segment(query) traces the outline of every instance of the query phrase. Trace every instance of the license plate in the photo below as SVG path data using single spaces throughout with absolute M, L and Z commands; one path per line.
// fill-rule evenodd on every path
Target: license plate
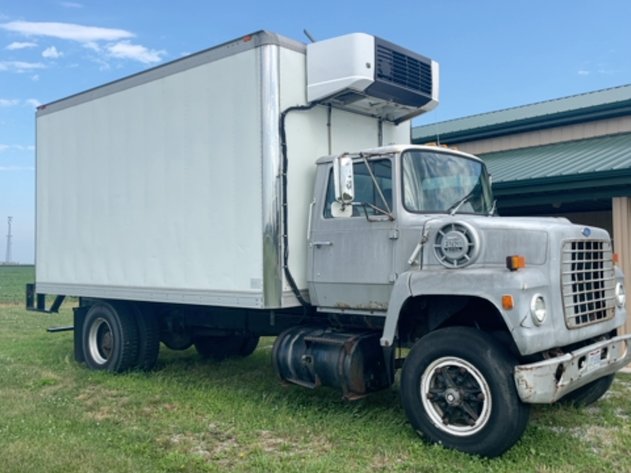
M 602 349 L 597 349 L 590 352 L 587 356 L 587 363 L 586 370 L 591 371 L 599 367 L 604 360 L 601 359 L 602 353 Z

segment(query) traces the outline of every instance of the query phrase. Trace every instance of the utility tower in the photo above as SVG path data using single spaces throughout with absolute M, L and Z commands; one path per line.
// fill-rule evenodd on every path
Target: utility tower
M 11 230 L 12 223 L 12 219 L 13 219 L 10 215 L 8 218 L 8 231 L 7 235 L 6 252 L 5 264 L 10 264 L 12 261 L 12 228 Z

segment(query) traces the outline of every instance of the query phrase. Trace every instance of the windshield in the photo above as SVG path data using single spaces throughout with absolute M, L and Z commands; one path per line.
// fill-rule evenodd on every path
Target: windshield
M 403 153 L 403 196 L 404 206 L 408 211 L 422 213 L 463 213 L 488 214 L 492 211 L 493 201 L 489 182 L 485 166 L 478 161 L 446 152 L 435 152 L 422 150 L 408 150 Z

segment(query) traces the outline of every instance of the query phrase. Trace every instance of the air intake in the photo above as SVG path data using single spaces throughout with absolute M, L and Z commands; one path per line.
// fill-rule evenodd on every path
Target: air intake
M 398 86 L 403 87 L 413 92 L 427 96 L 431 96 L 432 92 L 432 77 L 431 64 L 422 61 L 381 44 L 376 43 L 376 76 L 378 80 Z
M 438 64 L 430 59 L 376 37 L 361 33 L 356 33 L 307 45 L 307 93 L 309 101 L 330 104 L 335 107 L 344 109 L 398 123 L 433 109 L 438 103 Z

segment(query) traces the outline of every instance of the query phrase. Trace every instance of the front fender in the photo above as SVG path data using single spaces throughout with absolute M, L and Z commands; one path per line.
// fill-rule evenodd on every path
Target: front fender
M 387 347 L 394 343 L 399 319 L 403 305 L 412 297 L 439 295 L 475 297 L 487 300 L 495 307 L 504 320 L 511 334 L 528 315 L 530 294 L 548 285 L 544 273 L 535 268 L 527 268 L 514 272 L 501 268 L 485 268 L 454 270 L 440 268 L 418 271 L 409 271 L 401 274 L 395 283 L 391 294 L 382 337 L 380 341 L 382 346 Z M 509 311 L 502 308 L 502 297 L 505 293 L 512 295 L 515 302 L 515 308 Z

